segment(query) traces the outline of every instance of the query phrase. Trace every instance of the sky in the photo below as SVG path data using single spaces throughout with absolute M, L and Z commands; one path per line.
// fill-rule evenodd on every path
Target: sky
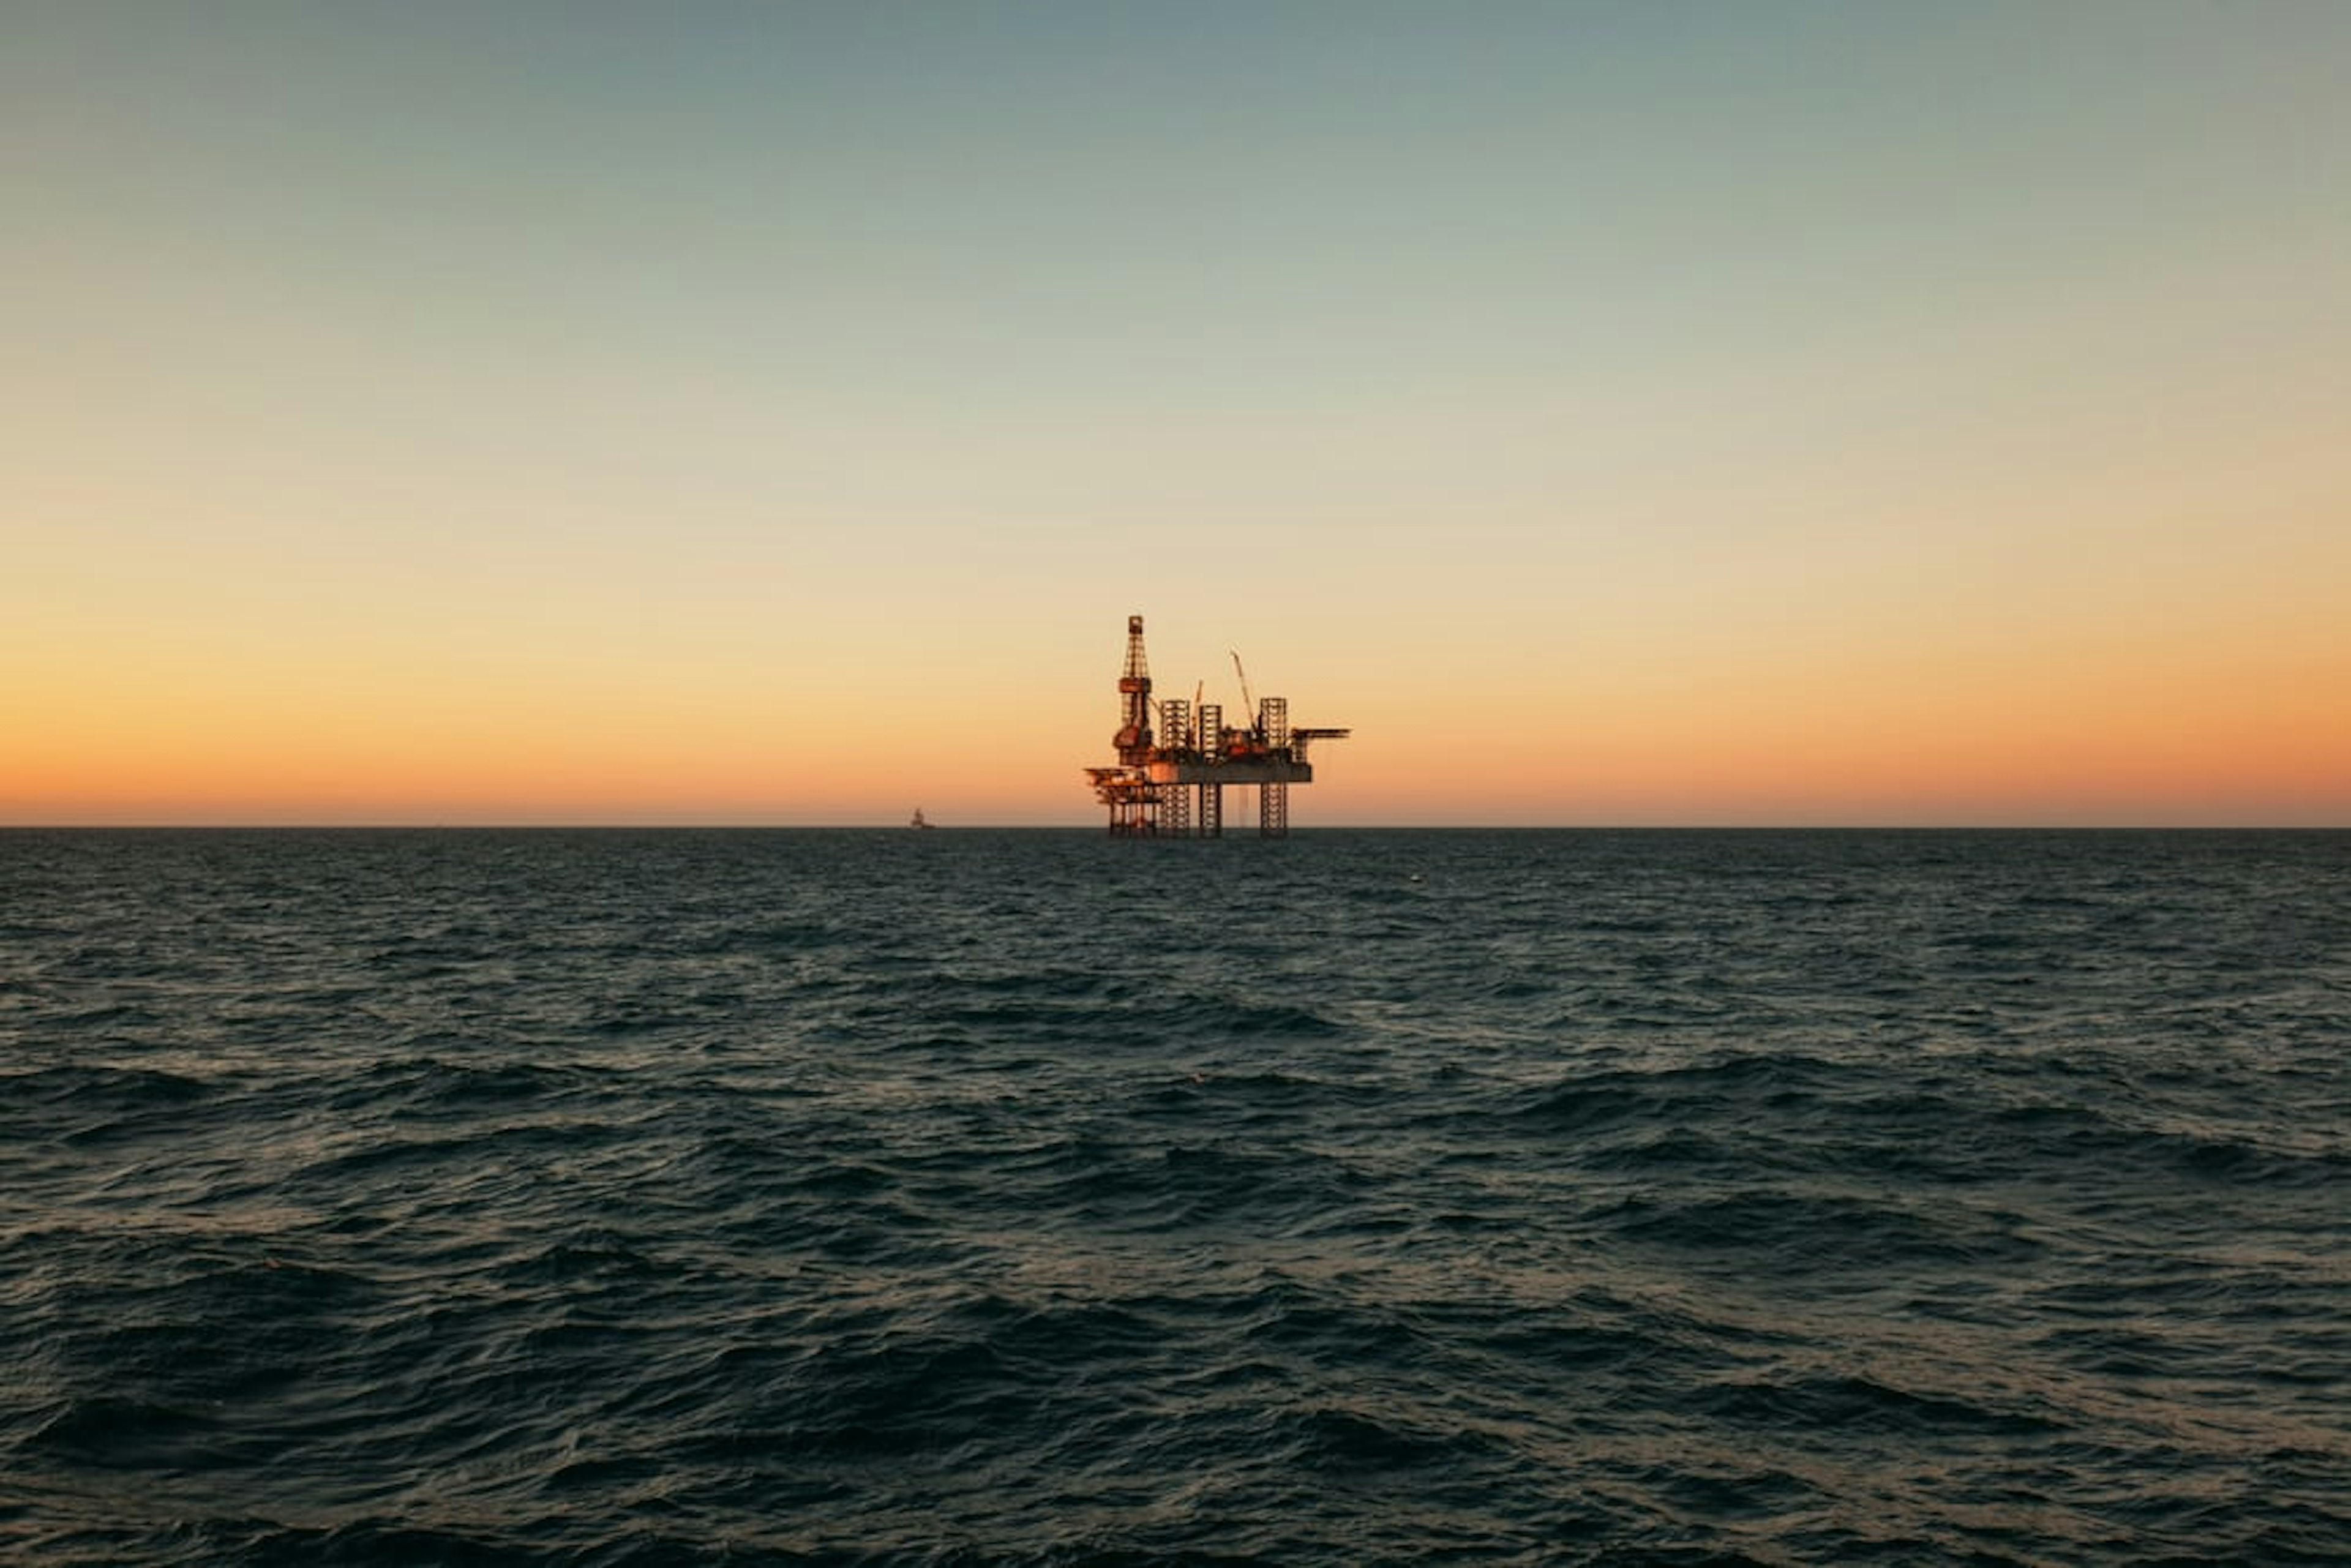
M 7 215 L 0 398 L 0 823 L 674 823 L 1082 825 L 1099 819 L 1081 768 L 1111 760 L 1127 615 L 1145 614 L 1158 692 L 1242 706 L 1229 653 L 1303 725 L 1349 726 L 1290 812 L 1311 825 L 2351 825 L 2351 6 L 2326 0 L 1595 3 L 896 4 L 0 0 L 0 197 Z

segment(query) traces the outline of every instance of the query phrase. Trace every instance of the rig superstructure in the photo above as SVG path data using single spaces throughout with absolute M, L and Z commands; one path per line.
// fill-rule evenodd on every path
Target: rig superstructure
M 1220 705 L 1175 698 L 1154 704 L 1144 640 L 1144 617 L 1130 615 L 1125 664 L 1117 685 L 1121 698 L 1121 726 L 1113 737 L 1117 764 L 1086 768 L 1100 800 L 1107 806 L 1112 836 L 1222 837 L 1224 789 L 1229 786 L 1255 786 L 1259 792 L 1258 830 L 1263 837 L 1283 837 L 1288 831 L 1288 789 L 1314 779 L 1307 751 L 1312 741 L 1346 738 L 1350 729 L 1292 727 L 1285 697 L 1253 698 L 1242 672 L 1243 696 L 1255 709 L 1247 727 L 1225 727 Z

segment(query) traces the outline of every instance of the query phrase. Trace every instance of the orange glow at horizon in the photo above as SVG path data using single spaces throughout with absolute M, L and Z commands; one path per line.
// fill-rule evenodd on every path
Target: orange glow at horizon
M 2070 679 L 1969 687 L 1957 671 L 1807 685 L 1801 671 L 1750 671 L 1734 700 L 1707 679 L 1607 685 L 1604 674 L 1451 704 L 1395 688 L 1312 703 L 1357 734 L 1317 749 L 1319 780 L 1294 805 L 1300 826 L 1458 821 L 1564 825 L 1625 823 L 2338 822 L 2346 820 L 2351 730 L 2333 695 L 2351 672 L 2292 661 L 2185 674 L 2074 668 Z M 691 703 L 508 689 L 444 705 L 394 695 L 337 708 L 312 696 L 274 708 L 264 693 L 216 693 L 211 705 L 169 690 L 136 702 L 64 693 L 42 709 L 17 699 L 5 717 L 20 739 L 0 787 L 0 821 L 23 823 L 197 822 L 895 822 L 915 804 L 955 824 L 1090 822 L 1080 768 L 1105 750 L 1110 674 L 1066 693 L 1069 710 L 1008 753 L 992 709 L 896 731 L 849 700 L 800 707 L 730 690 Z

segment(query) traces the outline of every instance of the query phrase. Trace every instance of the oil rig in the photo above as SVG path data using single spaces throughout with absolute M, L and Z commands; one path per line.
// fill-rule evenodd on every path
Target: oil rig
M 1307 751 L 1311 741 L 1348 737 L 1350 729 L 1292 727 L 1285 697 L 1253 698 L 1237 653 L 1233 657 L 1244 700 L 1255 709 L 1248 727 L 1225 727 L 1221 705 L 1172 698 L 1154 705 L 1144 646 L 1143 616 L 1130 615 L 1124 669 L 1117 684 L 1121 698 L 1121 726 L 1113 737 L 1117 764 L 1086 768 L 1098 798 L 1109 810 L 1109 833 L 1114 837 L 1223 837 L 1223 790 L 1229 786 L 1255 786 L 1259 792 L 1258 831 L 1263 838 L 1287 835 L 1290 786 L 1313 782 Z

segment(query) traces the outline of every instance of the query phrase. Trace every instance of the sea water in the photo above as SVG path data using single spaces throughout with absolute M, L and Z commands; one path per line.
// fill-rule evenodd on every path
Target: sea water
M 2351 1559 L 2351 835 L 2335 833 L 1301 831 L 1285 841 L 1113 841 L 1087 831 L 13 831 L 0 834 L 0 1556 L 61 1563 L 2115 1563 Z

